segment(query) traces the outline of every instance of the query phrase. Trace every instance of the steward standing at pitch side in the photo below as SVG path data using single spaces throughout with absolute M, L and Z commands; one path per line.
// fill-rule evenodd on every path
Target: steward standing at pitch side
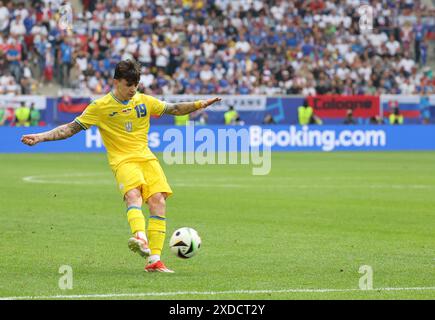
M 199 109 L 203 109 L 222 99 L 216 98 L 192 102 L 170 103 L 164 102 L 150 96 L 138 93 L 137 89 L 140 77 L 140 66 L 129 60 L 118 62 L 115 69 L 114 80 L 114 90 L 101 98 L 91 103 L 80 116 L 70 123 L 62 125 L 50 131 L 22 136 L 21 141 L 25 144 L 32 146 L 40 142 L 66 139 L 94 125 L 98 127 L 108 154 L 108 159 L 127 207 L 127 216 L 133 236 L 128 241 L 129 248 L 134 252 L 147 259 L 145 271 L 150 272 L 173 272 L 164 265 L 160 258 L 164 243 L 166 230 L 166 199 L 172 192 L 159 162 L 148 146 L 148 135 L 150 124 L 150 116 L 160 116 L 167 113 L 175 116 L 188 114 Z M 145 228 L 145 218 L 142 212 L 142 203 L 147 202 L 150 212 L 147 234 Z

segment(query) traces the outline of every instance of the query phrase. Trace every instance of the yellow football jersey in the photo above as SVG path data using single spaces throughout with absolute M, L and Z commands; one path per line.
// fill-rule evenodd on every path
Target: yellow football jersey
M 123 102 L 116 98 L 112 92 L 103 97 L 92 102 L 75 121 L 85 130 L 94 125 L 98 127 L 107 151 L 109 163 L 115 172 L 119 165 L 128 161 L 140 161 L 156 159 L 155 155 L 151 151 L 148 146 L 148 135 L 150 124 L 150 116 L 161 116 L 164 112 L 166 107 L 166 103 L 147 95 L 136 93 L 130 101 Z

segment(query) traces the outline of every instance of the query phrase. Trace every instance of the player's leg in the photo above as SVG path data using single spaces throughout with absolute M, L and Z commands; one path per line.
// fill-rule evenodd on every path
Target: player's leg
M 143 257 L 149 256 L 150 252 L 148 245 L 148 240 L 146 236 L 145 222 L 145 218 L 142 212 L 142 207 L 143 201 L 141 188 L 145 182 L 140 165 L 135 163 L 128 163 L 120 166 L 115 173 L 119 189 L 126 204 L 127 210 L 127 217 L 133 236 L 129 239 L 128 244 L 129 248 Z
M 143 187 L 142 192 L 142 197 L 147 204 L 150 211 L 150 217 L 148 223 L 148 232 L 149 246 L 151 250 L 151 255 L 148 259 L 148 263 L 145 269 L 147 271 L 171 272 L 171 270 L 167 269 L 160 260 L 161 253 L 163 249 L 166 235 L 166 198 L 172 194 L 172 190 L 168 184 L 166 178 L 158 160 L 150 160 L 143 164 L 143 170 L 146 183 Z
M 147 204 L 149 208 L 150 214 L 148 225 L 147 234 L 148 232 L 149 246 L 151 251 L 151 255 L 148 262 L 152 263 L 160 260 L 161 253 L 163 248 L 166 234 L 166 204 L 165 197 L 161 192 L 154 194 L 147 199 Z
M 166 232 L 166 193 L 159 192 L 150 196 L 147 200 L 147 204 L 149 208 L 150 214 L 148 225 L 148 231 L 149 247 L 151 251 L 151 255 L 149 256 L 145 270 L 150 272 L 155 271 L 172 273 L 173 271 L 169 269 L 162 263 L 160 259 L 165 240 Z
M 151 252 L 149 248 L 148 241 L 145 230 L 145 218 L 142 212 L 142 196 L 141 191 L 138 187 L 129 191 L 125 194 L 124 198 L 127 208 L 127 214 L 128 222 L 130 226 L 133 237 L 129 238 L 128 245 L 131 250 L 137 253 L 143 257 L 148 257 Z

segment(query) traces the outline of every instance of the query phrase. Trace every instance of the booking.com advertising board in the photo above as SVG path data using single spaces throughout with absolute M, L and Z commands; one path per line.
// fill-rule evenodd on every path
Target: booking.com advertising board
M 318 151 L 322 152 L 341 151 L 395 151 L 406 150 L 410 151 L 427 150 L 435 150 L 435 125 L 389 126 L 388 125 L 376 126 L 284 126 L 280 125 L 270 126 L 197 126 L 191 125 L 186 127 L 164 126 L 151 126 L 149 134 L 149 146 L 153 152 L 189 152 L 248 151 L 254 148 L 258 149 L 269 148 L 273 151 Z M 105 151 L 100 132 L 95 128 L 82 132 L 66 140 L 42 143 L 32 147 L 21 144 L 20 139 L 23 134 L 34 133 L 52 129 L 52 127 L 36 127 L 30 128 L 0 127 L 0 153 L 53 152 L 100 152 Z

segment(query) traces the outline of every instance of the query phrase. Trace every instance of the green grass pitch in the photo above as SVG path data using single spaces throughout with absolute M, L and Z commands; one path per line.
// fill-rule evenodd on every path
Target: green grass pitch
M 0 297 L 52 297 L 70 295 L 85 299 L 386 299 L 435 299 L 435 152 L 386 153 L 273 153 L 271 174 L 264 176 L 251 176 L 251 166 L 233 165 L 162 165 L 175 194 L 167 203 L 168 233 L 163 259 L 176 274 L 148 274 L 143 271 L 144 261 L 126 248 L 129 232 L 124 206 L 104 154 L 0 154 Z M 174 229 L 188 225 L 198 231 L 203 241 L 200 253 L 190 260 L 179 259 L 169 252 L 167 242 Z M 373 268 L 373 290 L 359 290 L 359 267 L 367 264 Z M 73 268 L 73 290 L 60 290 L 58 284 L 62 264 Z

